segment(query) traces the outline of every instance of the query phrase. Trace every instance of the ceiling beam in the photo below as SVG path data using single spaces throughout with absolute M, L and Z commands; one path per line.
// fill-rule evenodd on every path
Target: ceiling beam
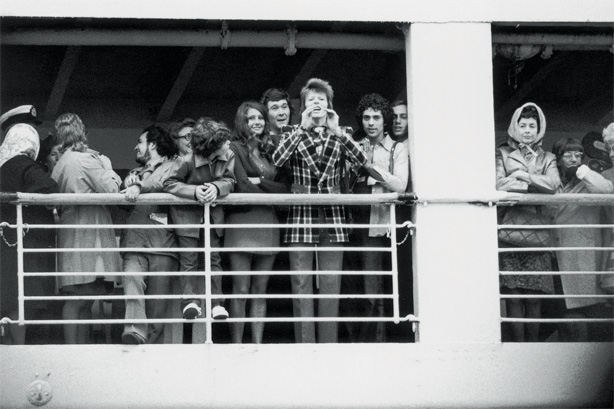
M 205 48 L 201 47 L 192 48 L 181 69 L 158 114 L 156 121 L 159 122 L 165 122 L 169 120 L 177 104 L 188 85 L 196 68 L 204 53 Z
M 551 58 L 546 65 L 545 65 L 527 81 L 503 104 L 497 109 L 495 117 L 497 121 L 507 120 L 511 115 L 511 114 L 530 93 L 534 90 L 536 86 L 540 85 L 545 79 L 549 75 L 563 63 L 568 59 L 568 55 L 564 53 L 560 53 Z
M 69 46 L 67 48 L 57 76 L 48 100 L 43 115 L 44 119 L 52 120 L 56 117 L 72 74 L 76 65 L 80 52 L 80 46 Z

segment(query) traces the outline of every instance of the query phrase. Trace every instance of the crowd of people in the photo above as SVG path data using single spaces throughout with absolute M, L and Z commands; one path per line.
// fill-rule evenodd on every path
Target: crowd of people
M 143 130 L 134 149 L 137 165 L 122 181 L 106 156 L 89 148 L 86 129 L 80 117 L 72 112 L 57 117 L 52 134 L 41 142 L 35 127 L 39 123 L 33 106 L 21 106 L 4 114 L 0 120 L 5 137 L 0 149 L 1 192 L 68 193 L 123 193 L 127 202 L 135 202 L 141 193 L 165 192 L 204 204 L 233 193 L 265 193 L 328 194 L 353 191 L 357 193 L 406 192 L 409 174 L 406 102 L 390 102 L 377 93 L 363 96 L 356 111 L 357 131 L 339 125 L 339 117 L 333 108 L 333 89 L 327 81 L 312 77 L 302 89 L 299 124 L 290 125 L 293 109 L 288 92 L 274 88 L 266 90 L 259 101 L 245 101 L 237 110 L 233 131 L 224 123 L 205 116 L 174 123 L 167 129 L 154 124 Z M 186 320 L 204 316 L 199 294 L 205 294 L 205 281 L 202 270 L 203 229 L 182 226 L 202 223 L 202 206 L 137 204 L 131 208 L 126 224 L 170 225 L 166 228 L 123 229 L 118 248 L 114 229 L 94 226 L 113 224 L 111 207 L 95 204 L 85 205 L 34 206 L 31 213 L 24 212 L 24 223 L 72 225 L 88 225 L 92 228 L 61 228 L 44 236 L 25 234 L 24 247 L 84 249 L 80 252 L 60 251 L 57 256 L 58 272 L 88 273 L 58 276 L 57 285 L 45 277 L 28 277 L 24 282 L 40 286 L 37 290 L 26 287 L 26 295 L 72 295 L 61 306 L 61 316 L 65 321 L 91 317 L 92 302 L 87 296 L 108 294 L 115 281 L 121 281 L 126 296 L 170 294 L 171 277 L 163 273 L 178 270 L 188 273 L 179 277 L 182 294 L 181 313 Z M 279 255 L 284 253 L 290 270 L 306 272 L 290 276 L 293 303 L 294 317 L 338 317 L 342 278 L 334 272 L 344 269 L 343 245 L 351 241 L 356 246 L 390 247 L 390 235 L 386 228 L 353 229 L 351 236 L 344 224 L 350 220 L 349 209 L 340 205 L 315 206 L 307 203 L 293 206 L 249 205 L 211 206 L 210 247 L 228 249 L 230 270 L 247 273 L 231 276 L 234 295 L 267 294 L 268 272 L 274 269 Z M 163 325 L 129 321 L 166 318 L 166 299 L 125 299 L 125 319 L 122 343 L 139 344 L 160 342 Z M 212 275 L 210 291 L 214 296 L 210 315 L 215 319 L 251 317 L 251 342 L 262 343 L 265 324 L 256 320 L 267 316 L 266 298 L 250 299 L 248 312 L 246 298 L 232 298 L 226 311 L 221 275 Z M 13 246 L 15 235 L 4 235 L 2 246 L 2 317 L 17 318 L 17 254 Z M 337 342 L 339 329 L 336 321 L 311 322 L 306 320 L 294 323 L 296 342 Z M 24 272 L 55 272 L 54 253 L 27 253 Z M 379 225 L 388 221 L 389 211 L 385 205 L 374 205 L 355 213 L 360 223 Z M 68 323 L 64 325 L 64 343 L 87 343 L 87 326 Z M 382 252 L 372 251 L 360 255 L 360 270 L 381 271 L 385 257 Z M 353 316 L 383 317 L 383 299 L 373 298 L 355 309 Z M 385 333 L 366 321 L 353 340 L 385 340 Z M 365 294 L 383 295 L 384 289 L 382 275 L 364 275 Z M 274 224 L 287 223 L 287 228 L 218 228 L 216 224 Z M 12 324 L 3 342 L 24 343 L 25 333 L 22 328 Z M 244 339 L 244 322 L 230 323 L 231 341 L 240 344 Z M 223 271 L 220 252 L 212 251 L 208 260 L 212 273 Z M 15 221 L 15 206 L 2 203 L 3 219 Z M 41 317 L 34 303 L 26 301 L 26 318 Z M 334 296 L 314 299 L 301 297 L 316 292 Z M 124 272 L 125 276 L 105 276 L 105 272 Z M 318 247 L 338 247 L 333 251 L 317 251 Z M 330 228 L 316 227 L 322 224 L 336 224 Z
M 334 94 L 329 82 L 312 77 L 301 90 L 298 124 L 290 124 L 293 113 L 290 95 L 282 89 L 267 89 L 259 101 L 244 101 L 237 109 L 233 129 L 209 117 L 179 121 L 166 129 L 154 124 L 141 131 L 134 149 L 137 165 L 122 181 L 106 156 L 89 148 L 86 129 L 78 114 L 64 113 L 55 120 L 53 133 L 41 143 L 35 127 L 39 123 L 33 106 L 21 106 L 4 114 L 0 120 L 5 137 L 0 149 L 1 192 L 50 193 L 123 193 L 128 204 L 144 193 L 166 192 L 205 205 L 234 192 L 259 194 L 276 193 L 312 194 L 409 192 L 410 188 L 407 104 L 403 101 L 390 102 L 379 94 L 363 95 L 356 109 L 356 131 L 339 125 L 339 117 L 333 107 Z M 384 295 L 386 282 L 382 275 L 344 276 L 335 272 L 348 268 L 368 272 L 381 272 L 390 261 L 386 252 L 365 251 L 344 259 L 343 246 L 378 248 L 390 247 L 389 208 L 383 205 L 360 206 L 314 205 L 307 202 L 292 206 L 252 205 L 211 206 L 210 247 L 227 248 L 230 270 L 243 273 L 232 276 L 232 293 L 241 296 L 267 294 L 269 274 L 283 258 L 290 270 L 305 273 L 290 275 L 293 313 L 299 320 L 293 324 L 296 343 L 338 343 L 339 326 L 335 320 L 309 321 L 309 317 L 336 318 L 340 313 L 339 295 L 345 286 L 357 293 Z M 136 204 L 130 208 L 127 225 L 169 225 L 165 228 L 123 229 L 118 247 L 114 229 L 96 226 L 113 224 L 112 208 L 94 203 L 87 205 L 29 206 L 23 210 L 26 224 L 88 225 L 93 227 L 42 230 L 40 234 L 25 234 L 23 247 L 79 249 L 83 252 L 62 251 L 57 253 L 57 271 L 89 274 L 60 275 L 56 281 L 43 275 L 25 280 L 25 295 L 73 295 L 60 305 L 63 320 L 88 319 L 94 302 L 85 297 L 106 294 L 121 280 L 125 296 L 170 294 L 172 278 L 163 272 L 182 271 L 179 281 L 182 293 L 181 314 L 188 320 L 204 316 L 200 295 L 206 291 L 202 263 L 203 229 L 183 226 L 202 223 L 203 207 L 191 205 Z M 547 125 L 543 111 L 534 103 L 526 103 L 515 111 L 508 128 L 509 140 L 496 151 L 496 188 L 502 191 L 532 193 L 614 193 L 614 169 L 598 173 L 583 164 L 583 143 L 574 139 L 558 140 L 550 153 L 541 148 Z M 588 251 L 522 251 L 502 252 L 500 270 L 520 273 L 501 276 L 501 293 L 530 297 L 505 299 L 508 318 L 541 318 L 544 303 L 531 295 L 563 293 L 593 295 L 612 290 L 611 277 L 589 274 L 535 275 L 521 272 L 558 271 L 576 272 L 614 269 L 610 252 Z M 587 224 L 612 223 L 611 208 L 569 204 L 553 206 L 514 206 L 501 212 L 500 223 L 532 224 L 536 220 L 557 224 Z M 123 344 L 160 343 L 164 325 L 132 321 L 167 318 L 167 299 L 126 299 Z M 212 319 L 250 318 L 251 343 L 263 343 L 267 298 L 234 298 L 227 304 L 223 298 L 222 275 L 211 277 Z M 566 228 L 524 235 L 520 241 L 499 235 L 501 247 L 563 246 L 598 247 L 611 244 L 611 229 Z M 2 257 L 2 317 L 17 318 L 17 260 L 15 231 L 3 228 Z M 607 299 L 565 298 L 564 318 L 595 318 L 612 316 Z M 386 329 L 382 322 L 368 321 L 345 324 L 351 342 L 385 342 Z M 24 272 L 56 272 L 55 253 L 26 253 Z M 347 304 L 351 316 L 384 317 L 384 298 L 366 298 L 363 303 Z M 585 341 L 592 339 L 588 324 L 571 321 L 558 327 L 562 340 Z M 514 341 L 538 341 L 539 323 L 512 323 L 509 338 Z M 64 343 L 87 343 L 87 325 L 64 324 Z M 27 301 L 26 318 L 43 317 L 51 303 Z M 614 122 L 603 131 L 604 147 L 614 163 Z M 231 342 L 243 343 L 245 323 L 233 321 L 230 326 Z M 24 343 L 25 328 L 13 325 L 3 342 Z M 207 262 L 212 273 L 223 272 L 221 253 L 212 251 Z M 2 203 L 2 220 L 15 221 L 15 206 Z M 219 225 L 270 225 L 262 228 L 223 228 Z M 350 222 L 373 226 L 349 230 L 341 225 Z M 104 276 L 111 272 L 124 272 L 124 276 Z M 285 222 L 285 230 L 269 226 Z M 309 298 L 316 293 L 333 297 Z M 538 236 L 541 243 L 528 242 Z
M 582 273 L 612 270 L 611 252 L 592 250 L 569 250 L 565 251 L 518 251 L 501 253 L 500 266 L 502 271 L 527 272 L 527 274 L 501 276 L 501 294 L 536 296 L 548 294 L 587 295 L 587 298 L 566 298 L 558 310 L 569 320 L 558 327 L 560 340 L 572 342 L 611 339 L 611 326 L 590 325 L 572 319 L 613 318 L 612 304 L 606 299 L 589 296 L 613 292 L 611 276 Z M 507 142 L 498 148 L 496 154 L 497 190 L 512 192 L 553 194 L 560 193 L 614 193 L 614 171 L 610 169 L 600 173 L 583 164 L 584 148 L 581 141 L 571 138 L 561 139 L 555 142 L 550 153 L 543 149 L 542 144 L 546 129 L 546 118 L 540 107 L 533 103 L 526 103 L 516 110 L 510 122 Z M 587 225 L 612 224 L 612 212 L 609 206 L 586 206 L 576 203 L 559 205 L 531 206 L 516 206 L 506 209 L 500 220 L 503 224 L 568 225 Z M 500 235 L 500 246 L 505 248 L 524 247 L 608 247 L 612 245 L 611 229 L 571 227 L 545 231 L 525 230 L 523 235 Z M 542 307 L 553 307 L 546 299 L 518 297 L 506 299 L 506 316 L 513 318 L 542 318 Z M 536 322 L 515 322 L 510 325 L 509 340 L 534 342 L 540 340 L 540 324 Z M 614 122 L 603 130 L 603 142 L 610 159 L 614 163 Z M 562 273 L 551 275 L 535 275 L 530 272 L 557 271 Z

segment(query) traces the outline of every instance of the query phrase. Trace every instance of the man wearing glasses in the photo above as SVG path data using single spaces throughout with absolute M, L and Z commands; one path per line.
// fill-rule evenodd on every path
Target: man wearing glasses
M 173 124 L 170 130 L 171 136 L 175 143 L 179 156 L 184 156 L 192 152 L 191 145 L 191 133 L 193 128 L 195 124 L 194 120 L 190 118 L 185 118 L 182 122 Z

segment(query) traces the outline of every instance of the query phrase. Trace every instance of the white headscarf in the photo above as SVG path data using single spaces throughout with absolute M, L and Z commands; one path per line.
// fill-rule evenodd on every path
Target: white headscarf
M 36 160 L 40 147 L 40 140 L 38 132 L 30 125 L 22 123 L 19 123 L 12 126 L 7 133 L 3 143 L 0 147 L 0 167 L 7 161 L 18 155 L 25 155 L 31 158 L 32 160 Z
M 524 108 L 528 106 L 533 106 L 537 110 L 539 118 L 539 130 L 535 141 L 531 143 L 528 147 L 535 149 L 535 147 L 541 145 L 546 129 L 546 119 L 541 108 L 534 103 L 528 102 L 523 105 L 517 109 L 514 113 L 509 126 L 508 131 L 509 136 L 518 144 L 523 144 L 521 137 L 522 132 L 519 127 L 518 121 L 521 113 Z

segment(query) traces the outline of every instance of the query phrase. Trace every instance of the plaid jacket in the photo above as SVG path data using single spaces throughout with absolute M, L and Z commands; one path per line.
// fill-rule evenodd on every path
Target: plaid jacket
M 321 136 L 313 130 L 306 131 L 296 126 L 283 128 L 282 138 L 280 144 L 273 155 L 273 161 L 276 166 L 282 166 L 288 162 L 292 175 L 294 193 L 339 193 L 342 158 L 344 157 L 355 165 L 361 166 L 368 162 L 360 147 L 351 137 L 351 128 L 342 128 L 342 136 L 336 136 L 325 128 Z M 344 206 L 335 205 L 317 207 L 307 204 L 292 206 L 288 218 L 288 224 L 309 224 L 318 223 L 318 212 L 320 207 L 324 214 L 326 223 L 337 224 L 346 222 Z M 319 239 L 318 231 L 311 228 L 290 227 L 287 231 L 284 239 L 285 243 L 317 243 Z M 331 232 L 332 242 L 348 242 L 347 228 L 335 227 Z

